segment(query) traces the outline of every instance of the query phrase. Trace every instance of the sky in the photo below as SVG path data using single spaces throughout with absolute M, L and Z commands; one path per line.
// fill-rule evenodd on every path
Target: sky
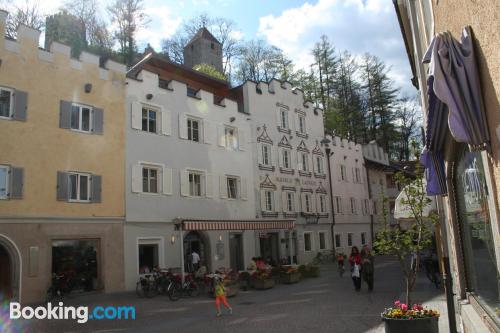
M 255 0 L 251 1 L 235 0 L 144 0 L 144 8 L 150 19 L 149 25 L 139 31 L 137 37 L 140 48 L 150 43 L 156 50 L 160 50 L 161 40 L 173 36 L 184 19 L 188 19 L 202 13 L 206 13 L 214 17 L 223 17 L 234 21 L 237 29 L 234 36 L 241 39 L 262 39 L 282 49 L 295 63 L 298 68 L 307 68 L 312 62 L 310 51 L 322 34 L 327 35 L 338 51 L 349 50 L 353 55 L 361 57 L 364 53 L 368 52 L 381 58 L 391 69 L 390 76 L 401 89 L 401 94 L 413 97 L 416 92 L 410 83 L 411 71 L 393 4 L 391 0 L 311 0 L 307 1 L 291 0 Z M 39 0 L 44 14 L 55 13 L 64 0 Z M 105 15 L 105 8 L 112 0 L 100 0 L 102 14 Z M 25 0 L 7 0 L 21 3 Z

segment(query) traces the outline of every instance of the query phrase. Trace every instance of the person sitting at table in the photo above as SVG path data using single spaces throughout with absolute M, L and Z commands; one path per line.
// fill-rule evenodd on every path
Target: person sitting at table
M 207 273 L 207 268 L 203 260 L 202 259 L 199 263 L 199 267 L 197 271 L 195 273 L 195 278 L 200 278 L 198 279 L 204 278 L 204 277 Z
M 266 270 L 266 265 L 264 261 L 261 257 L 258 257 L 256 261 L 256 265 L 258 270 Z
M 256 259 L 257 258 L 253 257 L 252 258 L 247 269 L 250 273 L 255 272 L 257 269 Z
M 271 256 L 268 256 L 267 261 L 266 259 L 266 264 L 272 267 L 276 265 L 275 264 Z

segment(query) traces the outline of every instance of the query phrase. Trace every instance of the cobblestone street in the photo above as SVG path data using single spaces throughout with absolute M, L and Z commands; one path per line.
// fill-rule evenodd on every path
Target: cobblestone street
M 360 293 L 355 293 L 348 273 L 341 279 L 333 266 L 323 266 L 320 278 L 308 279 L 292 285 L 278 285 L 272 289 L 264 291 L 251 290 L 246 292 L 241 291 L 236 297 L 228 299 L 235 312 L 231 315 L 224 314 L 221 318 L 215 317 L 213 300 L 204 297 L 192 298 L 184 298 L 176 302 L 170 302 L 167 297 L 160 296 L 150 299 L 137 298 L 133 293 L 83 295 L 66 300 L 65 305 L 88 305 L 92 307 L 99 305 L 127 305 L 136 306 L 137 316 L 135 321 L 92 320 L 84 324 L 78 324 L 73 321 L 42 321 L 27 323 L 29 332 L 205 332 L 383 332 L 380 316 L 385 306 L 402 297 L 403 286 L 398 262 L 387 258 L 377 258 L 375 288 L 372 293 L 368 293 L 365 285 Z M 417 284 L 414 296 L 415 301 L 430 305 L 441 312 L 440 331 L 447 332 L 447 320 L 444 294 L 436 289 L 422 275 Z

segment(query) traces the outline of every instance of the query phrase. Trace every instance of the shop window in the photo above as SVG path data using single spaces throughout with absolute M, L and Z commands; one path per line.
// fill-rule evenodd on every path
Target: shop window
M 326 248 L 326 233 L 324 232 L 319 232 L 318 237 L 319 235 L 319 250 L 325 250 Z
M 460 226 L 462 240 L 468 289 L 477 300 L 496 321 L 500 323 L 498 312 L 500 306 L 499 273 L 496 256 L 491 222 L 489 218 L 489 209 L 496 209 L 488 206 L 484 169 L 480 152 L 472 152 L 465 148 L 456 164 L 455 177 L 455 191 L 457 206 L 457 215 Z
M 340 247 L 342 246 L 341 241 L 341 235 L 339 234 L 335 234 L 335 241 L 336 247 Z
M 308 252 L 311 251 L 312 251 L 312 234 L 311 232 L 308 232 L 304 233 L 304 251 Z
M 348 233 L 347 236 L 347 242 L 348 244 L 346 245 L 350 246 L 353 246 L 353 235 L 352 233 Z

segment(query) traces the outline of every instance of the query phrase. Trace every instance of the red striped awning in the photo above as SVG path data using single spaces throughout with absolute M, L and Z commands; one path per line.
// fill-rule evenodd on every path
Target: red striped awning
M 294 229 L 295 225 L 295 220 L 183 220 L 181 223 L 183 230 L 257 230 L 280 229 Z

